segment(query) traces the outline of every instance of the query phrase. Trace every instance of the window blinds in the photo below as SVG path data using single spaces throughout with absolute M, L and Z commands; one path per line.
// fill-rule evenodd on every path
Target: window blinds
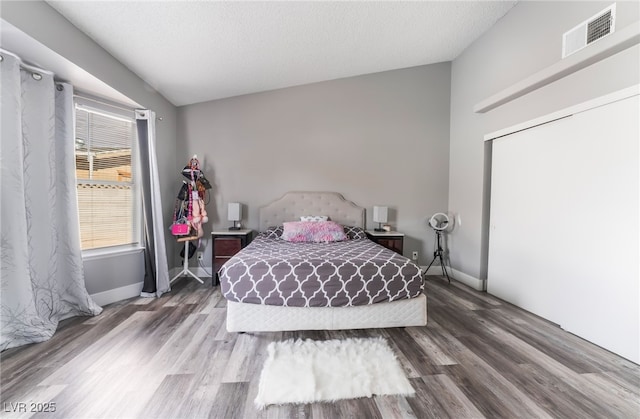
M 100 112 L 84 106 L 76 106 L 76 124 L 75 147 L 76 173 L 82 248 L 86 250 L 114 246 L 135 244 L 139 240 L 137 216 L 139 209 L 135 184 L 136 174 L 136 135 L 135 124 L 133 120 Z

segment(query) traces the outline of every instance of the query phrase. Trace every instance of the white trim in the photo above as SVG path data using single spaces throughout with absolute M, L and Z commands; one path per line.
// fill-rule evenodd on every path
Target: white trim
M 125 105 L 84 93 L 74 95 L 74 134 L 77 127 L 77 115 L 78 111 L 96 114 L 131 124 L 132 143 L 131 148 L 131 163 L 132 181 L 128 182 L 110 181 L 97 181 L 93 179 L 79 179 L 74 175 L 77 184 L 102 184 L 131 186 L 131 191 L 133 203 L 132 226 L 133 243 L 125 244 L 121 246 L 89 249 L 83 251 L 83 259 L 95 259 L 94 252 L 99 259 L 103 254 L 108 255 L 127 253 L 133 252 L 126 247 L 139 248 L 143 238 L 142 219 L 142 201 L 139 170 L 140 170 L 139 149 L 139 142 L 134 109 Z
M 578 104 L 544 116 L 487 134 L 484 137 L 484 141 L 488 141 L 492 140 L 537 126 L 570 116 L 579 113 L 617 101 L 623 100 L 640 94 L 640 85 L 635 85 L 582 103 Z
M 536 90 L 609 57 L 617 53 L 640 43 L 640 24 L 636 22 L 591 44 L 589 48 L 585 48 L 511 86 L 476 104 L 472 110 L 476 113 L 484 113 Z
M 458 281 L 475 289 L 479 291 L 485 291 L 485 280 L 479 279 L 467 274 L 460 271 L 454 270 L 456 269 L 451 269 L 454 278 Z
M 143 286 L 143 282 L 136 283 L 113 289 L 93 294 L 90 295 L 96 304 L 103 306 L 134 297 L 139 297 Z
M 447 271 L 451 278 L 468 286 L 476 290 L 481 291 L 485 290 L 485 281 L 459 271 L 452 268 L 447 267 Z M 433 276 L 442 276 L 442 268 L 438 265 L 436 266 L 431 266 L 427 272 L 426 269 L 426 266 L 420 266 L 422 272 L 426 272 L 425 276 L 426 275 Z
M 144 251 L 144 248 L 138 245 L 126 245 L 120 246 L 108 247 L 84 250 L 82 253 L 82 257 L 83 261 L 110 258 L 123 255 L 140 253 Z
M 74 101 L 77 107 L 86 111 L 101 114 L 113 118 L 130 122 L 135 121 L 136 117 L 134 107 L 113 101 L 76 90 L 74 97 Z

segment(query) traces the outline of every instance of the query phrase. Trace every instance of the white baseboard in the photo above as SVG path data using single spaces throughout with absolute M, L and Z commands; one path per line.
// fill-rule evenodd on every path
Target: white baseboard
M 102 306 L 130 298 L 140 296 L 141 291 L 143 286 L 143 282 L 139 282 L 133 284 L 101 292 L 89 295 L 97 305 Z
M 464 273 L 451 268 L 447 268 L 449 273 L 450 277 L 458 281 L 479 291 L 483 291 L 484 289 L 485 281 Z M 440 266 L 431 266 L 425 275 L 442 275 L 442 270 Z M 427 268 L 426 266 L 420 266 L 420 267 L 424 273 Z

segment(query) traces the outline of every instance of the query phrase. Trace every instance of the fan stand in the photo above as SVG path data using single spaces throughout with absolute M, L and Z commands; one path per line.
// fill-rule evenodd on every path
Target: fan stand
M 447 272 L 443 256 L 444 251 L 441 244 L 442 240 L 442 230 L 435 230 L 436 234 L 437 244 L 437 249 L 434 253 L 434 257 L 430 264 L 429 264 L 425 273 L 426 274 L 431 266 L 432 266 L 436 259 L 439 259 L 442 270 L 448 281 L 450 284 L 450 278 Z

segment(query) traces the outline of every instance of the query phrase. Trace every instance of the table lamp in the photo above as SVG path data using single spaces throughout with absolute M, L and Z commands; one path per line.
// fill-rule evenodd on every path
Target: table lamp
M 233 226 L 228 228 L 231 230 L 240 230 L 240 228 L 237 224 L 241 219 L 241 203 L 228 203 L 228 220 L 233 222 Z
M 385 206 L 374 206 L 373 209 L 373 221 L 379 223 L 379 227 L 374 229 L 374 231 L 379 231 L 377 232 L 385 231 L 382 227 L 382 223 L 386 223 L 387 222 L 388 212 L 388 208 Z

